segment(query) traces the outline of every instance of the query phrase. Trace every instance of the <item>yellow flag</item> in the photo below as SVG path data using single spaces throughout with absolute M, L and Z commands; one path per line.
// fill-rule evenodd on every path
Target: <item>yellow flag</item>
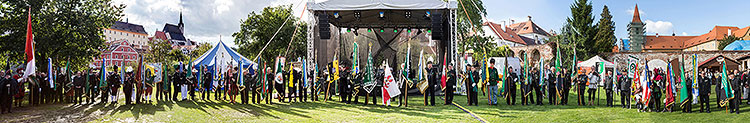
M 293 67 L 294 67 L 293 64 L 291 64 L 289 70 L 289 78 L 288 87 L 294 87 L 294 84 L 293 81 L 294 83 L 293 70 L 294 72 Z

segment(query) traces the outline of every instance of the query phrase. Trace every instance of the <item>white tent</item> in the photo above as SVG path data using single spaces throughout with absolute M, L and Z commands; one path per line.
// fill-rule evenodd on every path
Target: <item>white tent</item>
M 224 44 L 223 42 L 219 41 L 219 43 L 195 60 L 192 65 L 193 67 L 198 68 L 201 66 L 206 65 L 212 71 L 214 71 L 213 68 L 217 68 L 220 73 L 226 72 L 228 69 L 229 64 L 233 66 L 238 66 L 238 61 L 244 69 L 250 67 L 249 72 L 253 72 L 257 67 L 256 63 L 247 59 L 247 58 L 243 56 Z M 215 67 L 216 64 L 219 67 Z
M 614 67 L 614 63 L 607 61 L 597 55 L 585 61 L 579 62 L 577 67 L 595 67 L 596 64 L 600 62 L 604 62 L 606 68 L 612 68 Z
M 663 70 L 665 70 L 668 64 L 664 61 L 659 59 L 654 59 L 649 61 L 648 60 L 648 65 L 649 69 L 654 70 L 652 69 L 659 68 Z

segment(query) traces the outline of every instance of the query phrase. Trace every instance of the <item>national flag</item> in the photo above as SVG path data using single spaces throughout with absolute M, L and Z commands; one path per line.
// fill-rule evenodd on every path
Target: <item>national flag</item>
M 308 76 L 309 72 L 308 74 L 306 63 L 307 65 L 306 59 L 303 58 L 302 61 L 302 70 L 303 80 L 302 78 L 303 82 L 303 87 L 301 88 L 307 88 L 308 86 Z
M 237 61 L 239 69 L 237 76 L 238 74 L 238 81 L 239 85 L 244 85 L 244 82 L 243 79 L 244 81 L 243 70 L 244 72 L 243 68 L 244 70 L 242 63 L 241 64 L 240 60 Z
M 687 85 L 686 78 L 687 78 L 685 74 L 684 63 L 684 58 L 680 58 L 682 59 L 680 65 L 680 69 L 681 73 L 680 74 L 681 82 L 680 84 L 682 88 L 680 91 L 680 97 L 681 107 L 684 107 L 686 103 L 691 103 L 687 101 L 688 93 L 691 93 L 687 91 L 689 90 L 687 89 L 691 88 L 691 85 Z
M 605 62 L 599 62 L 599 66 L 598 71 L 600 77 L 599 77 L 601 82 L 599 83 L 603 83 L 605 76 L 606 67 L 605 64 L 606 66 Z
M 728 73 L 726 66 L 726 61 L 722 61 L 722 77 L 721 79 L 722 85 L 721 85 L 724 90 L 725 99 L 723 100 L 722 101 L 722 106 L 723 106 L 729 103 L 729 101 L 733 99 L 734 97 L 734 93 L 732 92 L 733 88 L 728 79 L 727 73 Z
M 646 107 L 648 107 L 647 105 L 649 104 L 650 98 L 650 89 L 651 83 L 649 78 L 652 76 L 648 74 L 649 69 L 648 64 L 645 64 L 645 68 L 642 73 L 643 75 L 641 79 L 643 79 L 641 84 L 643 88 L 643 95 L 642 102 L 645 102 Z
M 697 54 L 693 54 L 693 73 L 694 71 L 693 78 L 693 86 L 692 84 L 693 90 L 693 99 L 697 99 L 697 98 L 699 95 L 700 90 L 699 87 L 700 84 L 697 82 L 699 82 L 698 77 L 698 72 L 699 70 L 697 60 Z
M 383 103 L 385 105 L 390 105 L 390 98 L 392 98 L 400 94 L 402 94 L 401 93 L 396 82 L 395 83 L 391 70 L 392 72 L 392 68 L 389 67 L 386 62 L 386 67 L 384 71 L 385 73 L 382 89 L 382 93 Z
M 557 53 L 556 57 L 555 70 L 556 70 L 555 73 L 557 73 L 561 71 L 561 66 L 562 62 L 561 60 L 562 54 L 561 56 L 559 45 L 557 45 Z
M 290 64 L 289 71 L 289 76 L 288 87 L 294 87 L 294 83 L 293 83 L 294 81 L 293 70 L 294 72 L 293 67 L 294 69 L 294 64 Z
M 671 64 L 668 64 L 667 72 L 668 76 L 666 79 L 667 88 L 666 86 L 665 90 L 666 88 L 666 93 L 665 106 L 668 106 L 673 104 L 675 100 L 674 95 L 674 81 L 673 77 L 674 77 L 673 73 L 672 66 Z
M 285 59 L 284 57 L 278 56 L 276 60 L 275 68 L 276 66 L 275 73 L 275 79 L 276 83 L 281 84 L 282 84 L 284 80 L 283 79 L 282 71 L 284 67 L 284 63 Z
M 410 44 L 407 44 L 407 54 L 405 58 L 404 66 L 402 70 L 403 71 L 402 75 L 405 77 L 408 77 L 408 75 L 410 71 L 409 72 L 410 64 L 410 48 L 411 48 Z
M 333 69 L 334 71 L 333 76 L 333 80 L 328 82 L 331 83 L 334 81 L 339 79 L 340 78 L 339 73 L 340 69 L 339 71 L 339 63 L 338 59 L 336 55 L 334 55 L 333 60 Z
M 423 63 L 424 65 L 423 58 L 423 50 L 421 50 L 419 55 L 417 71 L 417 80 L 420 81 L 424 78 L 422 78 L 423 76 L 423 70 L 424 72 L 423 68 L 424 66 Z
M 545 65 L 543 64 L 544 62 L 543 58 L 540 58 L 539 61 L 539 83 L 538 83 L 540 86 L 540 88 L 543 84 L 544 86 L 544 75 L 545 77 L 543 66 Z
M 30 6 L 28 10 L 27 28 L 27 32 L 25 46 L 26 64 L 26 68 L 22 77 L 22 79 L 25 79 L 32 74 L 34 74 L 36 70 L 35 61 L 34 40 L 32 30 L 31 15 L 30 10 L 31 12 Z
M 615 83 L 619 83 L 617 81 L 618 78 L 617 77 L 618 70 L 617 72 L 618 64 L 617 59 L 612 60 L 614 61 L 614 65 L 612 77 L 613 80 L 612 81 L 613 86 L 611 87 L 616 88 L 617 88 L 617 84 Z
M 54 88 L 54 80 L 53 76 L 54 76 L 52 72 L 53 68 L 52 67 L 52 59 L 50 58 L 48 58 L 48 80 L 51 88 Z
M 99 87 L 106 87 L 107 85 L 106 79 L 107 75 L 107 71 L 106 66 L 107 62 L 106 58 L 103 58 L 102 61 L 101 67 L 100 80 Z M 167 74 L 162 74 L 165 75 Z M 165 68 L 164 70 L 166 70 Z M 164 78 L 166 78 L 165 76 Z
M 353 51 L 352 55 L 353 61 L 353 67 L 352 65 L 353 72 L 350 74 L 355 75 L 357 73 L 359 73 L 359 60 L 358 60 L 359 58 L 357 50 L 358 48 L 358 43 L 355 41 L 353 45 Z
M 442 69 L 441 82 L 441 86 L 443 90 L 446 88 L 447 74 L 446 75 L 447 71 L 447 67 L 446 65 L 447 59 L 446 55 L 447 57 L 447 51 L 444 55 L 444 59 L 442 68 L 443 70 Z

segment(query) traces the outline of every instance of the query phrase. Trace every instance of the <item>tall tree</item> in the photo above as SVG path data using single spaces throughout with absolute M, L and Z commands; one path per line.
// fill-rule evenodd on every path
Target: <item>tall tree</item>
M 0 21 L 0 30 L 3 34 L 0 37 L 0 54 L 8 55 L 7 60 L 14 61 L 21 61 L 24 56 L 24 40 L 26 37 L 26 20 L 30 9 L 35 45 L 35 54 L 38 61 L 50 57 L 53 59 L 55 66 L 61 66 L 65 64 L 63 61 L 70 61 L 73 69 L 80 69 L 87 66 L 103 47 L 104 40 L 102 28 L 108 28 L 116 21 L 120 19 L 124 5 L 114 5 L 111 0 L 14 0 L 6 1 L 4 0 L 0 2 Z M 47 62 L 37 62 L 39 66 L 46 66 Z M 39 67 L 44 72 L 48 67 Z
M 597 31 L 596 33 L 595 40 L 594 49 L 595 53 L 607 52 L 611 52 L 612 49 L 616 40 L 616 38 L 614 34 L 615 28 L 615 24 L 612 20 L 612 15 L 610 15 L 610 10 L 609 12 L 608 6 L 605 5 L 600 16 L 601 16 L 598 23 L 596 27 Z
M 740 40 L 742 39 L 733 35 L 727 35 L 729 36 L 725 36 L 722 40 L 719 40 L 719 45 L 717 46 L 718 50 L 722 50 L 728 45 L 738 40 Z
M 496 49 L 496 45 L 489 42 L 491 39 L 478 34 L 483 34 L 484 32 L 481 27 L 484 22 L 484 18 L 487 14 L 486 10 L 481 0 L 458 0 L 458 8 L 456 13 L 458 38 L 459 38 L 458 47 L 459 52 L 463 52 L 472 49 L 476 53 L 480 53 L 484 50 L 490 51 Z M 475 55 L 477 58 L 482 55 Z
M 594 18 L 592 14 L 592 5 L 586 0 L 575 0 L 577 1 L 570 6 L 572 17 L 567 18 L 567 22 L 572 26 L 572 32 L 569 38 L 572 42 L 577 52 L 578 57 L 583 59 L 587 59 L 593 56 L 597 52 L 590 46 L 595 46 L 595 42 L 594 37 L 596 33 L 593 23 Z
M 292 58 L 305 56 L 307 28 L 307 24 L 299 21 L 299 18 L 292 15 L 292 10 L 290 5 L 284 5 L 286 6 L 265 7 L 261 13 L 251 12 L 245 20 L 241 21 L 239 31 L 232 34 L 235 39 L 235 43 L 239 46 L 239 52 L 252 60 L 264 47 L 272 37 L 277 30 L 282 27 L 276 36 L 270 42 L 265 50 L 260 56 L 264 59 L 272 59 L 279 55 L 282 56 L 287 56 L 287 58 Z M 282 26 L 287 18 L 289 18 L 288 22 Z M 289 52 L 287 54 L 287 48 L 289 48 Z

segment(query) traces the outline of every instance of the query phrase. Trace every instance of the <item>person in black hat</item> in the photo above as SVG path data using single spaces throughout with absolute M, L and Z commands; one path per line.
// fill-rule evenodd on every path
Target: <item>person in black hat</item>
M 11 84 L 13 79 L 10 78 L 10 70 L 6 71 L 0 71 L 0 81 L 0 114 L 11 113 L 12 103 L 12 96 L 15 91 L 12 91 Z
M 132 96 L 134 85 L 134 83 L 137 81 L 132 77 L 133 73 L 131 72 L 127 72 L 125 76 L 125 81 L 123 87 L 123 91 L 125 95 L 125 105 L 130 105 L 132 101 Z
M 436 86 L 437 85 L 438 77 L 437 69 L 433 67 L 432 61 L 428 61 L 426 70 L 427 74 L 428 82 L 428 86 L 424 93 L 425 93 L 424 100 L 424 105 L 430 105 L 434 106 L 435 101 L 434 86 Z M 428 100 L 428 96 L 429 98 L 431 100 Z
M 479 64 L 475 62 L 474 65 L 475 66 L 467 65 L 466 80 L 465 84 L 466 86 L 467 94 L 468 100 L 467 98 L 468 104 L 469 105 L 479 106 L 478 105 L 477 93 L 478 91 L 477 83 L 480 79 L 480 76 L 476 69 L 476 68 L 480 67 L 477 65 Z
M 204 66 L 202 72 L 203 70 L 203 74 L 201 74 L 202 79 L 203 92 L 201 96 L 201 99 L 204 100 L 210 100 L 210 91 L 212 86 L 213 80 L 213 74 L 209 73 L 207 66 Z
M 453 103 L 453 97 L 455 89 L 454 87 L 456 83 L 456 78 L 455 71 L 453 68 L 453 67 L 452 63 L 447 66 L 447 78 L 446 85 L 444 93 L 445 93 L 445 104 L 443 105 L 449 105 Z
M 118 90 L 120 87 L 120 82 L 121 78 L 118 72 L 113 72 L 113 74 L 110 74 L 109 78 L 108 76 L 108 83 L 110 91 L 109 93 L 111 101 L 115 104 L 117 103 L 118 97 L 117 99 L 118 94 Z M 114 70 L 117 71 L 118 69 L 118 67 L 116 66 L 114 66 Z

